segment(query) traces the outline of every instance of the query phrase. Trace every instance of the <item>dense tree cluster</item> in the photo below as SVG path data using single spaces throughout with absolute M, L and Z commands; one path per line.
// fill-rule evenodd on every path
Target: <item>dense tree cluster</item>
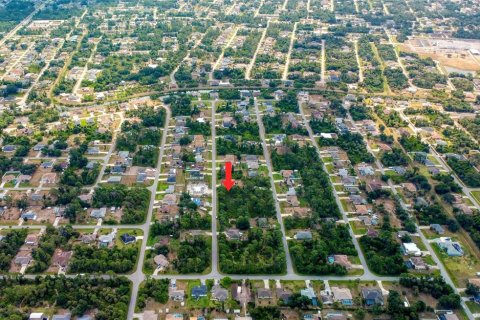
M 419 205 L 414 206 L 415 212 L 421 225 L 428 225 L 436 223 L 437 224 L 446 224 L 448 220 L 448 217 L 443 208 L 440 204 L 436 203 L 434 204 L 425 206 Z
M 420 137 L 418 136 L 411 135 L 407 137 L 407 136 L 403 135 L 400 139 L 399 141 L 403 147 L 404 147 L 407 152 L 424 152 L 428 153 L 429 151 L 429 145 L 421 141 Z
M 177 255 L 177 259 L 173 263 L 175 267 L 181 274 L 194 273 L 201 273 L 205 271 L 210 265 L 211 257 L 211 246 L 208 242 L 204 237 L 191 237 L 186 240 L 181 242 Z
M 216 146 L 218 155 L 235 154 L 239 159 L 242 154 L 261 155 L 263 154 L 263 148 L 259 142 L 245 141 L 239 141 L 233 137 L 230 139 L 220 137 L 217 141 L 217 145 Z
M 475 243 L 478 248 L 480 248 L 480 214 L 476 213 L 472 215 L 460 214 L 459 213 L 456 217 L 458 222 L 469 234 L 472 239 Z
M 335 264 L 328 263 L 327 258 L 333 254 L 342 254 L 356 256 L 357 252 L 351 240 L 348 227 L 341 225 L 336 225 L 332 223 L 324 223 L 319 231 L 312 240 L 289 240 L 290 253 L 297 272 L 310 275 L 323 275 L 327 274 L 344 275 L 348 272 L 345 267 Z
M 262 118 L 265 128 L 266 134 L 275 134 L 284 133 L 288 135 L 292 135 L 296 134 L 303 135 L 309 135 L 306 129 L 299 125 L 294 127 L 291 123 L 284 121 L 282 115 L 278 114 L 271 116 L 267 115 Z
M 122 221 L 120 222 L 130 224 L 142 222 L 145 218 L 149 203 L 150 197 L 150 193 L 147 189 L 140 187 L 135 187 L 129 188 L 124 185 L 120 184 L 118 185 L 102 185 L 96 188 L 93 197 L 93 206 L 98 208 L 103 207 L 119 207 L 123 208 Z
M 395 241 L 392 232 L 383 230 L 378 237 L 362 236 L 359 241 L 366 258 L 370 270 L 380 275 L 398 275 L 406 271 L 406 268 L 400 251 L 400 247 L 399 243 Z
M 270 183 L 267 178 L 259 176 L 255 178 L 246 178 L 242 180 L 242 186 L 235 185 L 229 192 L 223 187 L 218 189 L 218 197 L 219 201 L 218 214 L 221 226 L 228 227 L 232 221 L 241 217 L 246 217 L 250 218 L 259 217 L 275 217 L 275 212 L 274 201 L 270 189 Z
M 169 280 L 167 279 L 147 279 L 142 285 L 139 290 L 137 304 L 138 309 L 143 309 L 146 305 L 148 299 L 152 299 L 156 302 L 163 304 L 167 303 L 169 298 L 168 294 Z
M 20 248 L 23 244 L 27 235 L 28 231 L 27 229 L 21 229 L 17 230 L 12 230 L 6 234 L 6 235 L 0 242 L 0 272 L 8 272 L 12 260 L 15 256 Z
M 447 160 L 448 164 L 466 185 L 470 187 L 480 187 L 480 174 L 472 165 L 468 160 L 464 160 L 458 159 L 452 157 Z
M 413 319 L 419 319 L 419 313 L 426 311 L 426 303 L 420 300 L 408 306 L 405 305 L 404 298 L 397 291 L 393 290 L 389 290 L 387 301 L 387 305 L 386 312 L 394 319 L 402 320 Z
M 26 279 L 22 277 L 11 278 L 5 277 L 0 280 L 0 318 L 10 320 L 28 319 L 29 313 L 41 307 L 46 307 L 54 305 L 60 308 L 69 310 L 73 316 L 82 316 L 87 310 L 97 309 L 96 319 L 113 320 L 126 319 L 130 297 L 131 283 L 126 277 L 112 277 L 108 279 L 85 277 L 80 276 L 72 278 L 61 277 L 53 277 L 48 275 L 44 277 L 39 277 L 35 279 Z
M 224 273 L 231 274 L 277 274 L 285 272 L 286 268 L 286 258 L 282 242 L 282 233 L 279 229 L 269 230 L 263 230 L 259 228 L 252 228 L 246 232 L 246 240 L 242 241 L 238 240 L 228 240 L 224 234 L 219 235 L 218 241 L 220 268 Z
M 376 106 L 374 109 L 376 114 L 380 117 L 379 118 L 383 120 L 386 126 L 395 128 L 404 127 L 408 124 L 403 120 L 398 112 L 394 110 L 388 110 L 388 112 L 386 112 L 385 108 L 381 106 Z
M 208 215 L 203 216 L 197 211 L 198 205 L 192 200 L 191 196 L 187 193 L 182 193 L 178 206 L 179 206 L 180 215 L 179 224 L 180 229 L 187 230 L 195 229 L 196 230 L 206 230 L 210 229 L 211 223 L 211 217 Z
M 299 107 L 297 99 L 296 92 L 294 91 L 288 91 L 286 95 L 279 101 L 277 103 L 275 106 L 280 109 L 281 112 L 289 112 L 298 113 L 299 111 Z
M 327 139 L 321 138 L 319 143 L 323 146 L 337 146 L 343 149 L 347 154 L 351 163 L 354 165 L 363 162 L 370 163 L 374 161 L 374 158 L 372 154 L 368 152 L 362 135 L 358 133 L 353 133 L 347 132 L 339 135 L 337 139 Z
M 390 151 L 383 152 L 380 158 L 381 162 L 386 166 L 388 167 L 397 166 L 404 166 L 408 165 L 409 161 L 409 159 L 402 149 L 397 147 L 393 147 Z
M 57 229 L 50 225 L 48 225 L 45 232 L 40 239 L 38 247 L 34 248 L 32 254 L 34 261 L 27 269 L 27 273 L 39 273 L 47 270 L 51 263 L 51 259 L 56 248 L 60 248 L 66 250 L 70 249 L 69 239 L 78 237 L 78 232 L 68 225 Z
M 405 75 L 400 68 L 388 68 L 388 67 L 384 69 L 383 73 L 387 80 L 388 85 L 392 88 L 397 90 L 401 90 L 407 88 L 409 84 L 408 79 Z
M 300 147 L 296 144 L 292 144 L 288 153 L 280 156 L 277 152 L 273 151 L 271 156 L 273 167 L 275 171 L 286 170 L 298 170 L 302 181 L 302 186 L 298 191 L 298 196 L 305 199 L 312 210 L 315 219 L 330 218 L 336 218 L 340 217 L 340 213 L 334 197 L 332 188 L 328 176 L 323 169 L 321 161 L 313 147 Z M 319 192 L 323 193 L 323 197 L 318 197 Z
M 364 105 L 355 105 L 351 107 L 350 107 L 349 111 L 352 118 L 355 121 L 369 120 L 373 118 L 372 117 L 370 109 Z
M 410 288 L 417 288 L 421 292 L 429 294 L 434 298 L 438 300 L 439 307 L 446 309 L 457 309 L 461 307 L 461 297 L 455 293 L 452 287 L 446 283 L 442 276 L 425 276 L 417 277 L 405 274 L 400 277 L 399 284 L 405 287 Z
M 109 272 L 120 273 L 127 273 L 133 270 L 137 260 L 139 251 L 137 246 L 130 246 L 123 248 L 116 247 L 110 248 L 97 248 L 86 245 L 76 245 L 74 248 L 74 253 L 71 261 L 69 265 L 69 273 L 105 273 Z

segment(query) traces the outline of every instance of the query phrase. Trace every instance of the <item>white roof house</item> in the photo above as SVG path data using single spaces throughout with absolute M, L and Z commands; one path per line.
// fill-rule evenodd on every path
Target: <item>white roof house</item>
M 403 246 L 405 254 L 408 255 L 421 256 L 421 251 L 417 246 L 415 243 L 403 243 Z

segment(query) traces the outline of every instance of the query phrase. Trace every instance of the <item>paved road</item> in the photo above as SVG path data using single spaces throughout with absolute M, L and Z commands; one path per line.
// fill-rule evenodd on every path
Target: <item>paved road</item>
M 81 86 L 84 79 L 88 71 L 90 64 L 92 63 L 97 51 L 98 44 L 102 41 L 102 36 L 100 36 L 100 37 L 95 43 L 90 56 L 89 57 L 83 68 L 81 76 L 79 78 L 75 84 L 73 89 L 72 92 L 75 96 L 76 95 Z
M 218 251 L 217 226 L 217 200 L 217 178 L 216 155 L 216 120 L 215 116 L 216 106 L 216 101 L 212 101 L 212 106 L 211 132 L 212 140 L 212 176 L 211 180 L 212 184 L 212 226 L 211 224 L 212 230 L 212 267 L 210 275 L 216 277 L 220 277 L 218 262 L 219 264 Z
M 354 43 L 355 52 L 356 60 L 358 65 L 359 71 L 359 83 L 362 83 L 364 80 L 363 69 L 360 57 L 359 58 L 358 45 L 358 40 L 355 40 Z
M 281 213 L 281 211 L 275 186 L 273 175 L 273 168 L 271 162 L 269 151 L 266 142 L 265 133 L 265 129 L 263 123 L 262 118 L 260 114 L 258 105 L 258 101 L 255 97 L 254 103 L 258 126 L 263 148 L 264 156 L 268 170 L 270 180 L 271 184 L 271 188 L 275 203 L 276 214 L 282 233 L 282 238 L 283 244 L 285 251 L 286 256 L 287 272 L 288 275 L 293 275 L 294 271 L 293 266 L 289 252 L 288 244 L 286 238 L 286 234 Z
M 287 55 L 284 71 L 282 76 L 282 80 L 287 80 L 289 67 L 290 62 L 291 58 L 291 54 L 295 40 L 295 35 L 298 23 L 299 22 L 295 22 L 294 25 L 293 32 L 292 30 L 289 48 Z
M 250 79 L 251 72 L 254 66 L 258 53 L 260 50 L 265 38 L 270 22 L 270 19 L 268 19 L 267 22 L 267 24 L 265 28 L 262 33 L 262 35 L 257 46 L 255 53 L 246 69 L 245 75 L 245 79 L 247 80 L 251 80 Z
M 151 195 L 147 217 L 145 223 L 139 227 L 143 230 L 144 237 L 142 242 L 136 271 L 128 277 L 132 282 L 132 293 L 128 313 L 128 319 L 133 319 L 139 287 L 143 280 L 144 282 L 145 276 L 142 270 L 145 258 L 145 252 L 149 235 L 150 225 L 152 219 L 154 208 L 156 194 L 164 153 L 167 136 L 168 127 L 171 115 L 170 109 L 166 106 L 166 114 L 165 125 L 163 130 L 161 143 L 157 166 L 155 176 L 154 184 L 150 187 Z

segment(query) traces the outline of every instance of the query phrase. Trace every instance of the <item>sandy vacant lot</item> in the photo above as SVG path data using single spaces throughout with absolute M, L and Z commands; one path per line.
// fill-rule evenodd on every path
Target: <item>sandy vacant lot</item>
M 417 53 L 423 57 L 429 57 L 440 62 L 444 66 L 467 71 L 480 71 L 480 56 L 473 56 L 469 51 L 469 49 L 476 49 L 480 51 L 480 41 L 468 40 L 458 40 L 436 39 L 419 38 L 409 40 L 399 46 L 402 51 Z

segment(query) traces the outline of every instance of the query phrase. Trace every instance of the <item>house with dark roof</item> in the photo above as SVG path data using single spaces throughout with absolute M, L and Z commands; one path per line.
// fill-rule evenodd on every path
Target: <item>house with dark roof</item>
M 277 298 L 282 300 L 283 302 L 283 303 L 287 304 L 289 302 L 292 295 L 292 293 L 290 290 L 282 288 L 277 288 L 276 290 L 276 294 Z
M 192 292 L 191 294 L 192 298 L 197 299 L 197 300 L 201 298 L 202 297 L 206 297 L 207 295 L 207 289 L 206 285 L 200 285 L 192 288 Z
M 228 290 L 224 288 L 223 288 L 219 285 L 214 285 L 211 291 L 211 299 L 217 301 L 222 302 L 227 300 L 228 296 Z
M 124 233 L 126 234 L 122 234 L 120 238 L 121 238 L 122 242 L 125 244 L 135 243 L 136 239 L 136 237 L 129 234 L 130 233 Z
M 439 234 L 444 234 L 445 232 L 444 228 L 439 224 L 430 224 L 430 229 L 436 233 Z
M 241 234 L 240 230 L 233 228 L 229 228 L 231 229 L 226 230 L 225 235 L 226 233 L 227 239 L 232 240 L 241 240 L 242 236 L 242 232 Z
M 29 220 L 36 220 L 37 216 L 35 212 L 31 211 L 27 211 L 29 212 L 22 213 L 20 217 L 22 218 L 20 219 Z
M 52 264 L 59 267 L 63 269 L 67 268 L 68 265 L 71 258 L 73 254 L 73 251 L 64 251 L 60 249 L 56 248 L 52 258 Z
M 361 291 L 362 295 L 362 297 L 366 306 L 370 306 L 377 305 L 383 306 L 384 304 L 384 300 L 383 296 L 382 291 L 378 288 L 363 287 Z
M 264 300 L 271 299 L 272 297 L 272 293 L 270 289 L 266 288 L 258 288 L 257 291 L 257 298 L 260 300 Z

